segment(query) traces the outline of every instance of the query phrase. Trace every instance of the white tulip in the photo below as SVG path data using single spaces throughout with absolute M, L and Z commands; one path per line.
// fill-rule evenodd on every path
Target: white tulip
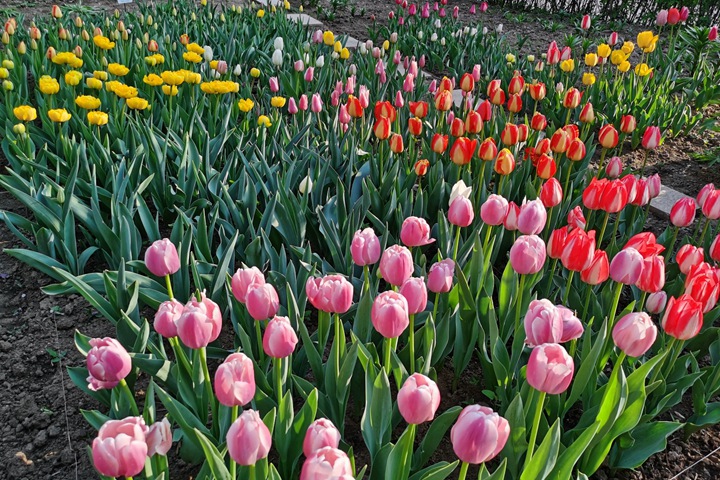
M 325 62 L 324 55 L 320 55 L 316 60 L 316 66 L 317 68 L 321 68 L 324 66 Z
M 276 37 L 274 41 L 274 46 L 275 50 L 283 50 L 284 48 L 284 41 L 282 37 Z
M 204 59 L 208 62 L 212 61 L 213 57 L 213 52 L 212 47 L 208 46 L 204 46 L 204 51 L 203 55 Z
M 273 54 L 272 57 L 272 61 L 273 65 L 277 66 L 281 66 L 283 62 L 283 54 L 282 50 L 276 49 Z
M 236 76 L 240 76 L 242 72 L 242 69 L 240 65 L 239 64 L 235 66 L 233 70 L 233 74 Z
M 498 24 L 496 28 L 496 32 L 498 33 L 502 33 L 503 29 L 503 24 Z
M 458 182 L 453 185 L 450 196 L 449 203 L 447 204 L 452 204 L 455 199 L 459 197 L 464 197 L 468 199 L 470 198 L 472 192 L 472 188 L 467 186 L 466 185 L 463 180 L 459 180 Z
M 438 35 L 435 33 L 433 33 L 430 38 L 431 42 L 436 42 L 438 38 Z
M 312 191 L 313 183 L 309 176 L 307 176 L 300 182 L 299 187 L 299 192 L 302 194 Z

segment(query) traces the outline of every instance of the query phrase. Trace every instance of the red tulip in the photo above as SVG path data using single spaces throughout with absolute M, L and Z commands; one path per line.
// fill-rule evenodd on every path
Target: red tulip
M 397 113 L 395 107 L 392 106 L 391 102 L 387 101 L 379 101 L 375 103 L 374 112 L 375 120 L 379 120 L 380 118 L 384 118 L 388 119 L 390 123 L 394 122 L 396 118 Z
M 597 210 L 601 209 L 602 203 L 602 198 L 605 188 L 609 181 L 605 179 L 601 179 L 593 178 L 590 183 L 583 192 L 582 199 L 585 207 L 591 210 Z
M 569 212 L 567 217 L 568 225 L 569 229 L 578 228 L 584 230 L 586 226 L 586 221 L 583 214 L 582 208 L 578 205 Z
M 655 149 L 659 145 L 661 138 L 661 133 L 659 127 L 653 126 L 648 126 L 643 136 L 642 141 L 642 147 L 647 150 L 651 150 Z
M 620 180 L 612 180 L 605 183 L 600 200 L 600 209 L 609 213 L 617 213 L 624 209 L 628 202 L 628 194 L 625 186 Z
M 659 291 L 664 287 L 665 281 L 665 268 L 664 257 L 656 255 L 644 259 L 642 273 L 636 284 L 636 285 L 641 291 L 649 293 L 655 293 Z
M 455 137 L 462 137 L 465 133 L 465 126 L 463 121 L 459 118 L 454 118 L 452 121 L 450 131 L 451 135 Z
M 609 263 L 607 253 L 601 250 L 596 250 L 593 255 L 592 261 L 588 267 L 581 271 L 581 281 L 590 285 L 597 285 L 606 281 L 609 277 Z
M 421 119 L 428 115 L 429 106 L 428 103 L 423 101 L 418 102 L 414 102 L 410 101 L 409 104 L 409 109 L 412 114 L 416 117 Z
M 546 118 L 542 113 L 536 112 L 533 116 L 531 120 L 530 126 L 533 130 L 538 131 L 542 131 L 546 128 L 548 123 Z
M 346 108 L 349 115 L 354 118 L 361 118 L 363 115 L 363 108 L 358 98 L 351 95 L 348 95 L 347 106 Z
M 685 294 L 676 299 L 675 297 L 671 297 L 668 302 L 666 309 L 661 321 L 662 327 L 668 335 L 681 340 L 687 340 L 693 338 L 700 332 L 703 322 L 703 318 L 702 305 L 690 296 Z
M 696 247 L 691 244 L 684 244 L 677 252 L 675 258 L 680 270 L 684 275 L 688 275 L 694 267 L 704 262 L 704 249 L 701 247 Z
M 523 103 L 522 102 L 522 98 L 520 94 L 510 94 L 508 101 L 507 106 L 508 111 L 512 113 L 517 113 L 521 111 Z
M 600 128 L 598 136 L 598 140 L 601 146 L 607 149 L 611 149 L 616 147 L 619 139 L 617 130 L 615 128 L 612 124 L 607 124 Z
M 398 154 L 403 152 L 404 148 L 403 139 L 401 135 L 397 134 L 392 134 L 389 143 L 391 152 Z
M 677 201 L 673 206 L 670 213 L 670 220 L 673 225 L 677 227 L 686 227 L 692 224 L 695 218 L 697 206 L 695 199 L 691 197 L 686 197 Z
M 435 106 L 437 110 L 442 111 L 447 111 L 451 109 L 453 101 L 452 95 L 451 91 L 447 90 L 439 90 L 435 96 Z
M 720 292 L 720 283 L 718 277 L 718 271 L 708 264 L 704 262 L 692 268 L 685 281 L 685 293 L 701 304 L 703 313 L 706 313 L 713 309 L 717 303 Z
M 655 235 L 651 232 L 642 232 L 630 238 L 630 239 L 623 248 L 624 249 L 633 248 L 639 252 L 645 259 L 651 256 L 660 254 L 666 248 L 662 245 L 657 243 Z
M 483 126 L 483 122 L 481 117 L 479 113 L 475 111 L 470 110 L 467 115 L 465 122 L 465 129 L 467 133 L 472 134 L 476 134 L 482 131 Z
M 500 135 L 502 143 L 509 146 L 512 146 L 518 143 L 519 139 L 519 133 L 517 125 L 511 123 L 507 123 L 504 128 Z
M 461 78 L 459 84 L 460 89 L 465 92 L 469 92 L 473 91 L 475 86 L 475 82 L 471 74 L 467 73 L 464 73 Z
M 485 122 L 489 121 L 492 117 L 492 105 L 487 99 L 481 103 L 476 109 L 476 110 L 480 115 L 483 121 Z
M 586 155 L 586 148 L 584 143 L 579 138 L 572 141 L 569 146 L 566 153 L 568 158 L 572 161 L 580 161 L 584 159 Z
M 564 267 L 572 271 L 581 272 L 589 267 L 593 260 L 593 256 L 596 248 L 595 235 L 594 231 L 588 232 L 578 229 L 574 229 L 568 234 L 560 260 Z
M 513 77 L 510 81 L 508 88 L 508 93 L 512 95 L 518 94 L 522 93 L 525 87 L 525 83 L 524 79 L 516 69 Z
M 439 154 L 444 153 L 447 148 L 448 144 L 448 135 L 443 135 L 436 133 L 433 137 L 431 141 L 431 148 L 434 152 Z
M 559 259 L 561 256 L 565 247 L 569 231 L 567 226 L 554 230 L 551 234 L 547 244 L 547 253 L 550 258 L 555 259 Z
M 543 154 L 539 156 L 537 162 L 536 166 L 537 172 L 537 176 L 545 180 L 551 179 L 555 175 L 557 168 L 556 163 L 552 157 Z M 562 197 L 562 193 L 560 190 L 560 197 Z M 560 187 L 559 183 L 558 181 L 557 186 Z M 541 195 L 542 198 L 542 192 Z
M 635 117 L 631 115 L 624 115 L 621 119 L 620 129 L 622 133 L 628 134 L 633 132 L 635 130 L 637 123 Z
M 572 109 L 576 108 L 579 104 L 582 97 L 582 93 L 572 86 L 566 93 L 563 101 L 563 105 L 565 108 Z
M 408 119 L 408 130 L 411 135 L 418 136 L 422 135 L 423 125 L 422 120 L 416 117 L 412 117 Z
M 569 136 L 566 130 L 562 129 L 557 129 L 553 134 L 550 142 L 551 150 L 556 153 L 565 153 L 570 145 L 570 141 Z
M 562 188 L 559 181 L 555 178 L 551 178 L 543 184 L 539 197 L 543 205 L 547 208 L 551 208 L 559 205 L 562 200 L 563 196 Z
M 478 152 L 478 156 L 484 161 L 491 161 L 495 159 L 498 155 L 498 151 L 497 147 L 493 138 L 486 138 L 481 144 Z
M 551 150 L 551 141 L 550 139 L 546 137 L 539 141 L 538 142 L 535 148 L 535 154 L 538 155 L 548 154 Z
M 458 165 L 464 165 L 470 163 L 477 147 L 477 139 L 471 140 L 466 137 L 460 137 L 455 140 L 450 151 L 450 157 L 453 162 Z
M 667 23 L 670 25 L 676 25 L 680 20 L 680 12 L 677 8 L 673 7 L 668 10 L 668 16 Z

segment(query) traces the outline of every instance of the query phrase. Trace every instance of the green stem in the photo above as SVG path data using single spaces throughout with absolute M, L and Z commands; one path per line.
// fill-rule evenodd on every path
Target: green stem
M 139 416 L 139 411 L 132 392 L 129 387 L 125 379 L 121 379 L 119 383 L 120 389 L 123 395 L 126 396 L 132 412 L 134 416 Z
M 170 275 L 166 275 L 165 278 L 166 285 L 168 293 L 168 295 L 171 300 L 174 299 L 174 296 L 171 283 Z
M 460 239 L 461 227 L 457 226 L 456 228 L 456 232 L 454 244 L 453 255 L 453 261 L 456 262 L 457 260 L 457 256 L 459 247 Z
M 575 272 L 576 271 L 571 270 L 569 275 L 568 278 L 566 289 L 563 298 L 563 305 L 567 307 L 568 305 L 569 293 L 572 286 L 572 282 Z
M 524 466 L 525 469 L 529 464 L 534 452 L 541 417 L 546 393 L 538 391 L 539 394 L 536 402 L 531 433 L 530 434 L 527 453 L 525 459 Z
M 670 351 L 670 356 L 674 357 L 670 364 L 672 366 L 682 350 L 682 341 L 674 337 L 673 336 L 668 347 Z M 648 384 L 649 385 L 653 384 L 657 379 L 663 369 L 668 356 L 666 355 L 656 366 L 650 381 Z M 674 350 L 679 343 L 681 345 L 677 354 L 674 354 Z
M 643 149 L 643 161 L 640 172 L 640 178 L 642 178 L 644 173 L 644 169 L 645 169 L 648 156 L 648 150 Z
M 646 300 L 648 293 L 649 292 L 643 291 L 638 308 L 638 311 L 642 311 L 644 307 Z
M 217 409 L 212 388 L 212 380 L 210 376 L 208 367 L 207 362 L 207 356 L 206 347 L 200 347 L 200 358 L 203 375 L 204 379 L 205 379 L 204 384 L 208 402 L 210 403 L 212 416 L 212 421 L 217 423 Z
M 583 304 L 583 318 L 587 318 L 588 309 L 589 307 L 589 303 L 593 289 L 593 285 L 586 285 L 586 293 L 585 298 Z
M 554 275 L 559 260 L 557 258 L 553 259 L 552 266 L 550 270 L 550 274 L 548 280 L 547 286 L 545 291 L 544 298 L 548 298 L 548 297 L 552 288 Z
M 230 479 L 235 480 L 236 479 L 237 463 L 228 455 L 230 462 L 229 468 L 230 474 Z M 231 408 L 231 417 L 230 426 L 237 420 L 239 410 L 239 406 L 236 405 Z
M 437 323 L 437 314 L 440 294 L 436 292 L 435 297 L 435 299 L 433 307 L 433 312 L 432 317 L 433 321 Z
M 599 249 L 601 247 L 608 222 L 610 213 L 606 212 L 602 227 L 600 231 L 599 237 L 597 239 L 597 243 Z
M 617 237 L 618 228 L 620 223 L 620 213 L 617 213 L 616 216 L 615 224 L 613 230 L 613 232 L 611 238 L 611 244 L 614 243 L 614 242 Z
M 483 243 L 483 254 L 487 255 L 487 248 L 492 230 L 492 225 L 486 225 L 487 231 L 486 229 L 486 234 Z
M 623 286 L 619 281 L 616 285 L 614 295 L 612 307 L 610 313 L 608 324 L 608 332 L 612 331 L 613 325 L 614 327 L 614 322 Z
M 462 462 L 461 467 L 459 474 L 458 480 L 465 480 L 466 478 L 467 473 L 469 465 L 467 462 Z
M 256 466 L 255 464 L 248 466 L 248 479 L 251 480 L 256 480 Z
M 384 367 L 385 371 L 388 376 L 390 375 L 391 367 L 391 361 L 390 346 L 391 338 L 385 338 L 383 347 L 384 349 Z
M 173 350 L 175 354 L 176 359 L 182 366 L 182 367 L 188 375 L 192 375 L 192 368 L 188 359 L 185 353 L 180 344 L 178 337 L 170 337 L 169 341 Z
M 261 328 L 260 321 L 254 320 L 255 325 L 256 337 L 258 349 L 258 363 L 262 362 L 264 359 L 263 340 Z
M 283 386 L 282 377 L 283 359 L 281 358 L 274 358 L 273 361 L 274 376 L 276 393 L 277 395 L 277 403 L 279 409 L 282 400 L 283 394 Z
M 709 226 L 710 224 L 710 219 L 706 219 L 706 221 L 701 234 L 698 242 L 697 243 L 699 246 L 703 246 L 705 237 Z
M 607 149 L 603 148 L 601 152 L 601 155 L 598 166 L 598 170 L 596 176 L 599 180 L 602 170 L 604 163 L 605 158 L 607 153 Z
M 364 288 L 364 291 L 367 292 L 370 290 L 370 283 L 369 268 L 366 264 L 363 268 L 364 280 L 363 284 Z
M 570 182 L 571 173 L 573 165 L 574 162 L 570 161 L 568 167 L 564 184 L 563 193 L 563 194 L 568 201 L 572 201 L 573 196 L 572 198 L 571 192 L 568 191 L 569 186 Z
M 526 275 L 520 274 L 520 281 L 518 293 L 517 300 L 515 320 L 515 331 L 517 331 L 519 327 L 521 314 L 523 297 L 523 293 L 525 286 Z
M 665 264 L 669 264 L 670 260 L 671 260 L 678 234 L 679 234 L 679 227 L 675 226 L 674 229 L 673 235 L 669 244 L 668 245 L 665 255 Z
M 409 335 L 408 339 L 409 345 L 410 363 L 409 361 L 410 369 L 410 374 L 415 373 L 415 331 L 414 327 L 415 319 L 415 315 L 411 314 L 409 317 Z
M 344 329 L 339 314 L 335 313 L 335 342 L 337 342 L 337 345 L 335 357 L 335 370 L 336 378 L 339 378 L 340 370 L 340 366 L 341 360 L 345 346 L 345 340 Z

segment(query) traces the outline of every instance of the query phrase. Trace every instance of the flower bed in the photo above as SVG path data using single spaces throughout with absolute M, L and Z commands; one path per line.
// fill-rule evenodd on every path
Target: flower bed
M 650 199 L 660 194 L 660 178 L 626 168 L 618 156 L 624 148 L 641 148 L 644 158 L 666 138 L 703 125 L 700 109 L 719 98 L 716 29 L 677 26 L 665 37 L 647 30 L 633 39 L 591 39 L 589 19 L 581 21 L 583 39 L 561 48 L 553 41 L 543 59 L 515 58 L 501 35 L 474 23 L 462 28 L 452 7 L 400 5 L 379 45 L 367 41 L 352 52 L 332 31 L 309 31 L 287 19 L 285 8 L 223 7 L 205 3 L 141 6 L 139 12 L 111 17 L 65 19 L 60 8 L 25 31 L 21 21 L 7 21 L 3 34 L 3 150 L 11 167 L 0 183 L 33 214 L 2 213 L 4 221 L 27 248 L 6 251 L 60 282 L 45 289 L 51 295 L 79 293 L 117 329 L 117 338 L 74 338 L 88 365 L 68 370 L 75 384 L 106 407 L 83 415 L 99 432 L 92 448 L 93 463 L 103 476 L 155 478 L 173 471 L 164 456 L 175 441 L 183 458 L 199 465 L 199 478 L 444 478 L 480 463 L 480 478 L 574 478 L 593 474 L 604 462 L 613 468 L 634 468 L 663 447 L 669 434 L 715 423 L 720 370 L 716 358 L 720 248 L 715 220 L 720 217 L 720 191 L 711 185 L 673 207 L 670 227 L 659 237 L 643 231 Z M 440 410 L 439 371 L 452 372 L 451 389 L 457 388 L 471 362 L 480 363 L 483 404 Z M 686 422 L 659 420 L 687 394 L 692 394 L 694 413 Z M 419 71 L 427 61 L 453 69 L 457 78 L 427 79 Z M 358 425 L 369 461 L 357 463 L 348 425 Z M 443 48 L 418 51 L 419 29 L 433 29 Z M 430 460 L 448 431 L 456 457 Z M 87 272 L 90 259 L 108 269 Z

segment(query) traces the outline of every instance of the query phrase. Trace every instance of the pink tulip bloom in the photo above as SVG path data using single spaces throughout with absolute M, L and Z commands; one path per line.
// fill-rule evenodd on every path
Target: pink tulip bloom
M 446 293 L 450 291 L 452 287 L 453 278 L 454 274 L 455 264 L 452 259 L 446 259 L 435 263 L 429 268 L 427 284 L 429 290 L 435 293 Z
M 328 479 L 349 480 L 353 479 L 351 463 L 346 453 L 341 450 L 327 446 L 316 451 L 311 456 L 306 459 L 303 465 L 300 476 L 300 480 L 324 480 Z
M 673 206 L 670 213 L 670 220 L 673 225 L 677 227 L 686 227 L 692 224 L 695 218 L 697 207 L 696 201 L 691 197 L 684 197 L 677 201 Z
M 255 285 L 248 290 L 246 307 L 251 317 L 256 320 L 264 320 L 275 316 L 279 308 L 279 297 L 274 287 L 270 284 L 266 283 L 261 285 Z
M 314 77 L 314 71 L 315 67 L 309 67 L 305 70 L 304 79 L 307 82 L 312 82 Z
M 220 308 L 216 303 L 209 299 L 202 292 L 200 301 L 194 298 L 186 304 L 182 314 L 176 322 L 178 336 L 184 345 L 196 349 L 205 347 L 211 342 L 217 339 L 220 333 L 222 326 L 222 317 Z
M 381 248 L 379 240 L 373 229 L 368 227 L 361 231 L 359 229 L 354 236 L 351 245 L 351 252 L 354 263 L 359 266 L 371 265 L 377 262 L 380 258 L 381 252 Z
M 668 12 L 666 9 L 662 9 L 657 13 L 656 20 L 656 25 L 659 26 L 663 26 L 667 24 L 668 18 Z
M 476 13 L 476 8 L 474 3 L 473 5 L 471 5 L 469 12 L 470 14 L 475 15 Z
M 275 93 L 279 91 L 279 82 L 277 77 L 270 77 L 269 82 L 269 87 L 271 92 Z
M 317 30 L 313 32 L 312 39 L 313 43 L 322 43 L 323 41 L 323 32 L 321 29 L 317 29 Z
M 176 323 L 182 313 L 184 308 L 183 304 L 172 298 L 171 300 L 163 302 L 159 307 L 154 317 L 153 325 L 156 331 L 162 336 L 166 338 L 171 338 L 177 336 L 177 328 Z
M 665 291 L 661 291 L 648 295 L 645 305 L 645 309 L 651 314 L 658 314 L 663 311 L 666 305 L 667 301 L 667 295 Z
M 519 274 L 533 274 L 539 272 L 543 267 L 546 257 L 546 246 L 543 240 L 536 235 L 521 235 L 515 242 L 510 250 L 510 262 L 514 270 Z
M 300 98 L 298 103 L 298 107 L 301 111 L 305 111 L 308 109 L 309 103 L 308 98 L 306 94 L 302 94 Z
M 256 391 L 256 387 L 253 361 L 243 353 L 233 353 L 227 357 L 223 363 L 217 369 L 214 378 L 214 388 L 215 394 L 220 404 L 230 407 L 239 406 L 243 406 L 251 402 L 255 395 Z
M 480 12 L 486 12 L 488 8 L 488 3 L 484 1 L 480 4 L 479 10 L 480 8 Z
M 575 315 L 573 311 L 566 307 L 558 304 L 556 307 L 561 314 L 563 326 L 563 332 L 559 343 L 564 343 L 581 337 L 584 332 L 584 328 L 581 321 Z
M 394 105 L 397 109 L 398 109 L 402 108 L 405 104 L 405 102 L 401 92 L 397 90 L 395 98 Z
M 172 430 L 171 425 L 166 416 L 162 421 L 153 423 L 150 427 L 146 437 L 146 441 L 148 449 L 147 456 L 151 457 L 157 454 L 158 455 L 162 456 L 167 454 L 172 446 Z
M 529 359 L 526 372 L 527 380 L 531 387 L 539 391 L 554 395 L 562 393 L 567 390 L 572 380 L 574 369 L 573 359 L 569 356 L 564 347 L 558 344 L 550 343 L 534 347 Z
M 640 357 L 646 353 L 652 346 L 657 336 L 657 328 L 653 323 L 649 315 L 644 313 L 631 312 L 620 319 L 614 327 L 612 333 L 612 337 L 617 347 L 630 357 Z
M 556 306 L 546 299 L 531 301 L 527 312 L 524 318 L 524 327 L 526 335 L 525 343 L 530 346 L 535 346 L 547 343 L 559 343 L 563 335 L 563 319 L 561 313 Z
M 131 358 L 123 346 L 115 339 L 108 337 L 103 338 L 95 338 L 88 341 L 91 347 L 86 359 L 86 364 L 89 375 L 87 379 L 88 383 L 88 388 L 93 391 L 97 391 L 103 389 L 112 389 L 130 373 L 132 367 L 131 362 Z
M 305 66 L 303 61 L 302 60 L 298 60 L 294 62 L 293 67 L 296 72 L 300 72 L 304 70 Z
M 408 303 L 404 296 L 394 291 L 386 291 L 378 295 L 375 299 L 371 311 L 371 319 L 374 327 L 384 338 L 396 338 L 400 336 L 409 325 Z
M 525 203 L 521 206 L 518 218 L 518 230 L 525 235 L 536 235 L 542 232 L 543 229 L 547 220 L 547 210 L 540 199 L 536 199 Z
M 257 461 L 267 457 L 272 443 L 271 435 L 269 430 L 256 410 L 245 410 L 233 424 L 229 428 L 226 439 L 228 451 L 232 459 L 240 465 L 247 466 L 255 465 Z
M 238 301 L 243 304 L 246 304 L 247 293 L 251 286 L 260 285 L 265 284 L 265 278 L 262 272 L 256 267 L 238 269 L 231 279 L 231 287 L 233 294 Z
M 720 216 L 720 190 L 714 190 L 708 194 L 702 206 L 701 210 L 704 216 L 709 220 L 717 220 Z
M 481 219 L 488 225 L 494 226 L 501 225 L 503 222 L 508 210 L 508 201 L 502 196 L 495 194 L 491 194 L 482 205 L 480 211 Z
M 432 421 L 439 406 L 441 400 L 439 388 L 435 382 L 424 375 L 418 373 L 414 373 L 407 378 L 398 393 L 397 398 L 398 408 L 404 420 L 409 424 L 417 425 L 425 422 Z
M 319 94 L 317 93 L 316 93 L 312 95 L 311 104 L 311 111 L 315 113 L 318 113 L 322 111 L 323 103 L 321 98 Z
M 92 444 L 92 457 L 95 468 L 103 475 L 113 477 L 132 477 L 143 471 L 148 451 L 146 440 L 148 429 L 142 417 L 129 417 L 122 420 L 108 420 L 100 429 Z
M 609 178 L 614 179 L 619 177 L 623 170 L 623 166 L 622 161 L 618 156 L 613 156 L 609 161 L 605 169 L 605 173 Z
M 480 464 L 488 461 L 497 456 L 504 447 L 510 434 L 510 429 L 508 421 L 487 407 L 476 405 L 470 405 L 463 409 L 451 430 L 451 442 L 455 453 L 461 461 L 472 464 Z
M 177 250 L 174 244 L 168 239 L 164 239 L 156 241 L 145 251 L 145 262 L 146 266 L 151 273 L 159 277 L 175 274 L 180 268 L 180 262 Z
M 292 115 L 293 115 L 297 114 L 299 110 L 296 102 L 294 98 L 290 97 L 288 101 L 288 113 Z
M 412 216 L 405 219 L 402 225 L 400 236 L 402 242 L 409 247 L 414 247 L 423 246 L 434 242 L 436 240 L 430 237 L 430 226 L 424 219 Z
M 294 350 L 298 342 L 298 338 L 291 325 L 288 317 L 276 316 L 269 321 L 263 336 L 263 351 L 270 357 L 278 359 L 288 357 Z
M 627 285 L 631 285 L 635 284 L 642 274 L 644 260 L 641 254 L 634 248 L 626 248 L 618 253 L 612 260 L 610 264 L 610 276 L 614 281 Z
M 427 305 L 428 296 L 424 278 L 420 277 L 412 277 L 403 282 L 398 292 L 408 301 L 408 312 L 410 315 L 414 315 L 424 311 Z
M 471 225 L 474 219 L 474 212 L 472 202 L 467 198 L 463 196 L 460 196 L 454 199 L 448 210 L 448 221 L 455 226 L 464 227 Z
M 325 447 L 338 448 L 341 438 L 340 433 L 331 421 L 325 418 L 320 418 L 311 423 L 306 432 L 303 443 L 303 452 L 305 456 L 309 458 L 317 451 Z
M 412 275 L 414 268 L 412 257 L 409 250 L 405 247 L 398 245 L 393 245 L 384 251 L 380 260 L 379 269 L 382 277 L 390 284 L 395 286 L 399 286 Z
M 715 25 L 711 27 L 711 28 L 708 35 L 708 39 L 711 43 L 712 42 L 716 41 L 718 37 L 718 27 L 719 26 Z

